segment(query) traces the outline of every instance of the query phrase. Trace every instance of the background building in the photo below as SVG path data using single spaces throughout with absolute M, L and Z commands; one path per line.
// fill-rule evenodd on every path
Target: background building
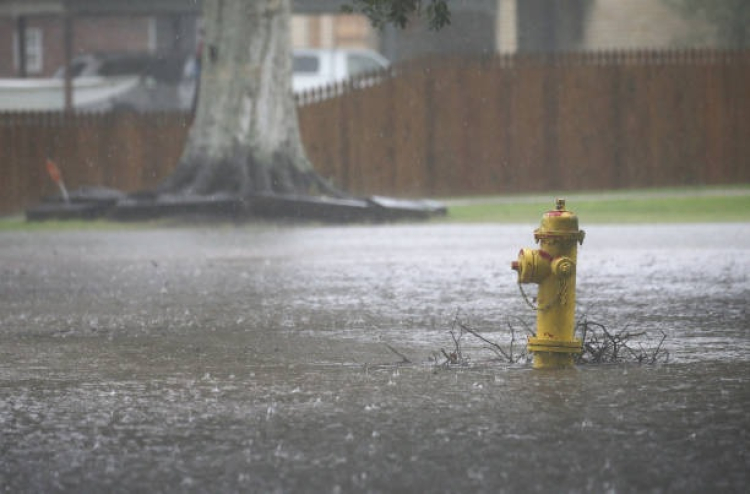
M 610 49 L 747 46 L 750 20 L 731 13 L 731 8 L 741 8 L 741 1 L 707 2 L 698 15 L 690 15 L 688 0 L 451 0 L 452 24 L 438 32 L 430 31 L 424 22 L 417 19 L 403 30 L 388 27 L 381 31 L 372 28 L 364 16 L 339 14 L 343 0 L 295 0 L 292 33 L 294 47 L 351 47 L 376 49 L 395 62 L 436 54 L 477 54 L 572 51 Z M 183 0 L 0 0 L 0 77 L 47 77 L 65 63 L 66 29 L 69 25 L 71 55 L 94 52 L 145 52 L 182 58 L 194 53 L 199 37 L 200 2 Z M 734 23 L 733 27 L 720 26 L 717 20 L 728 18 Z M 727 32 L 735 36 L 729 42 Z

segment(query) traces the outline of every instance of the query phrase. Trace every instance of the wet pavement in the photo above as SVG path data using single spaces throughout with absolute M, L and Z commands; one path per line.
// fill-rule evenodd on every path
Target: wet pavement
M 555 492 L 746 492 L 750 483 L 750 316 L 750 224 L 590 226 L 579 254 L 579 315 L 613 328 L 646 331 L 639 344 L 651 349 L 665 332 L 669 360 L 656 365 L 619 364 L 582 366 L 565 372 L 533 371 L 528 363 L 503 363 L 478 340 L 461 339 L 468 365 L 445 368 L 440 350 L 454 347 L 449 331 L 458 311 L 463 322 L 507 348 L 511 339 L 509 324 L 520 332 L 535 319 L 520 295 L 509 265 L 521 247 L 532 247 L 533 225 L 401 225 L 333 227 L 251 225 L 208 227 L 131 228 L 121 231 L 0 232 L 0 490 L 7 492 Z

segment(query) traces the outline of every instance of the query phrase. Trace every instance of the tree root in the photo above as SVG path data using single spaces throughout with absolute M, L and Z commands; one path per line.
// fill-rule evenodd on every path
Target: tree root
M 207 196 L 219 194 L 226 194 L 243 198 L 249 198 L 260 195 L 283 195 L 324 196 L 344 199 L 353 197 L 334 186 L 310 167 L 301 166 L 290 158 L 277 153 L 270 164 L 262 162 L 246 153 L 238 152 L 230 159 L 212 161 L 208 157 L 199 156 L 181 161 L 173 173 L 158 186 L 155 192 L 158 195 L 166 194 L 180 196 Z

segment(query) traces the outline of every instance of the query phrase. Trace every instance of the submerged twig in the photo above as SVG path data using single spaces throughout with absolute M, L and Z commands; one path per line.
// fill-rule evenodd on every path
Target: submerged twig
M 529 336 L 535 336 L 535 332 L 533 328 L 529 326 L 529 324 L 523 319 L 515 315 L 514 319 L 520 323 L 527 334 Z M 508 324 L 511 329 L 511 331 L 513 327 L 508 320 Z
M 460 327 L 459 317 L 460 309 L 457 309 L 451 324 L 451 329 L 448 331 L 453 341 L 454 347 L 453 351 L 449 353 L 441 347 L 440 352 L 446 359 L 439 365 L 447 366 L 448 365 L 465 365 L 468 363 L 468 359 L 464 359 L 460 341 L 463 335 L 463 331 L 460 331 L 457 337 L 455 330 L 458 325 Z M 435 363 L 439 360 L 435 357 Z
M 661 330 L 661 338 L 655 347 L 643 344 L 641 339 L 648 336 L 648 331 L 633 331 L 627 326 L 619 331 L 612 331 L 603 324 L 591 321 L 585 317 L 576 325 L 576 331 L 580 333 L 582 344 L 582 351 L 576 358 L 577 364 L 592 364 L 626 362 L 633 362 L 651 364 L 668 361 L 669 353 L 663 346 L 668 335 Z M 443 348 L 433 354 L 434 364 L 443 366 L 460 365 L 467 365 L 469 361 L 462 348 L 462 338 L 468 334 L 482 342 L 485 348 L 491 351 L 501 360 L 512 364 L 530 360 L 531 354 L 527 352 L 525 344 L 521 353 L 516 354 L 516 330 L 509 319 L 507 325 L 510 335 L 510 345 L 501 345 L 485 336 L 460 319 L 460 308 L 455 315 L 448 331 L 453 342 L 453 351 L 448 351 Z M 527 333 L 534 334 L 523 320 L 519 319 Z
M 491 341 L 480 334 L 463 323 L 458 323 L 461 330 L 472 335 L 487 344 L 490 345 L 490 349 L 496 353 L 501 355 L 508 361 L 512 362 L 512 349 L 510 354 L 505 351 L 500 345 L 496 343 Z
M 441 348 L 440 352 L 445 358 L 441 365 L 464 365 L 468 364 L 469 358 L 464 355 L 461 342 L 464 335 L 470 335 L 485 344 L 485 348 L 491 351 L 501 360 L 510 363 L 516 363 L 527 358 L 526 352 L 523 352 L 518 355 L 514 354 L 514 346 L 516 342 L 516 331 L 512 324 L 508 321 L 508 327 L 510 331 L 511 339 L 509 349 L 491 340 L 469 325 L 460 319 L 460 309 L 458 309 L 454 316 L 449 333 L 453 341 L 454 348 L 451 353 Z M 434 362 L 438 362 L 437 354 Z
M 620 362 L 630 360 L 640 363 L 655 363 L 661 360 L 667 361 L 670 353 L 663 348 L 663 344 L 667 335 L 662 331 L 662 337 L 655 349 L 651 351 L 645 348 L 641 341 L 636 341 L 638 348 L 633 348 L 633 339 L 645 336 L 647 331 L 629 332 L 627 326 L 618 332 L 611 332 L 602 324 L 590 321 L 584 317 L 582 321 L 578 323 L 577 330 L 581 332 L 582 352 L 577 358 L 577 363 L 583 364 Z
M 392 352 L 401 358 L 403 360 L 398 364 L 408 364 L 412 363 L 410 359 L 389 344 L 384 342 L 384 345 Z

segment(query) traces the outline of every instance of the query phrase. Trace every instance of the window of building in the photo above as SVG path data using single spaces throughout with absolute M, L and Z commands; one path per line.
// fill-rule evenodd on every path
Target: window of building
M 39 28 L 28 27 L 25 29 L 26 67 L 26 72 L 30 74 L 35 74 L 43 72 L 43 31 Z M 20 67 L 20 45 L 18 41 L 18 33 L 14 33 L 14 64 L 17 71 Z
M 293 72 L 298 73 L 317 73 L 319 69 L 319 62 L 318 57 L 311 55 L 295 55 L 293 61 Z

